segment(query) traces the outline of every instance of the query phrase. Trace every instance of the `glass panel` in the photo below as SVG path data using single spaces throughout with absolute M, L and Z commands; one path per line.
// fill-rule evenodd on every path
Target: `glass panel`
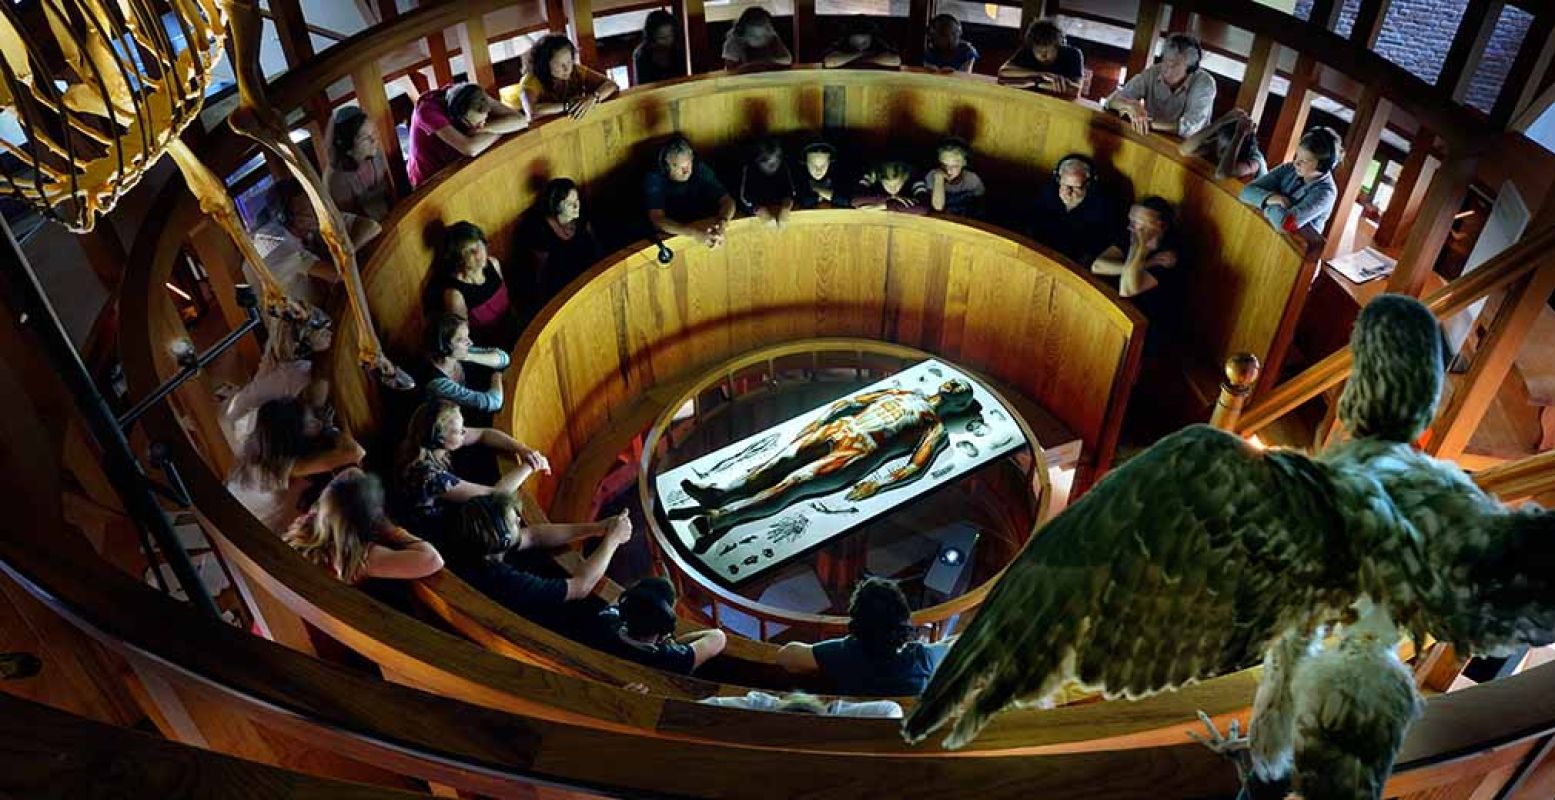
M 909 12 L 909 0 L 816 0 L 816 11 L 818 15 L 848 16 L 857 15 L 907 17 Z
M 1502 89 L 1513 62 L 1523 42 L 1533 18 L 1532 13 L 1507 4 L 1503 9 L 1481 58 L 1475 69 L 1465 101 L 1470 106 L 1487 113 L 1491 111 Z
M 1353 29 L 1354 22 L 1359 10 L 1361 0 L 1344 0 L 1337 25 L 1334 30 L 1341 36 L 1348 37 Z
M 1464 3 L 1442 3 L 1419 0 L 1395 0 L 1388 8 L 1375 50 L 1389 60 L 1429 83 L 1435 82 L 1466 9 Z
M 1294 5 L 1290 12 L 1294 16 L 1303 20 L 1310 20 L 1310 16 L 1314 0 L 1295 0 Z

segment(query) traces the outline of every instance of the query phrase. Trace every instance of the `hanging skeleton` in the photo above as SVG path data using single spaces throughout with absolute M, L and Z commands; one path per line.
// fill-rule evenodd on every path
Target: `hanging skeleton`
M 166 153 L 170 154 L 204 211 L 228 234 L 255 272 L 263 310 L 280 324 L 292 324 L 292 317 L 315 318 L 311 309 L 299 314 L 297 301 L 289 300 L 248 237 L 223 182 L 199 161 L 178 136 L 198 115 L 222 47 L 221 38 L 229 21 L 241 100 L 232 127 L 281 160 L 299 180 L 320 221 L 321 236 L 347 288 L 348 304 L 359 330 L 359 359 L 388 384 L 408 389 L 409 379 L 386 359 L 372 327 L 353 250 L 342 236 L 342 219 L 311 166 L 301 156 L 263 94 L 264 85 L 258 64 L 261 21 L 256 4 L 242 0 L 42 0 L 36 3 L 0 3 L 0 115 L 15 121 L 24 136 L 20 143 L 0 140 L 0 189 L 73 231 L 86 232 Z

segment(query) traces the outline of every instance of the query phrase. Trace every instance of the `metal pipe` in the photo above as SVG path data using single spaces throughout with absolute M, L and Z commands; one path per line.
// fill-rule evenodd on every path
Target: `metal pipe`
M 140 417 L 197 374 L 206 366 L 224 353 L 245 336 L 261 325 L 261 316 L 256 306 L 250 305 L 246 307 L 247 319 L 204 353 L 186 361 L 182 369 L 118 418 L 116 421 L 121 430 L 128 430 Z
M 5 239 L 0 244 L 0 270 L 21 305 L 17 314 L 23 325 L 33 330 L 48 357 L 76 401 L 77 407 L 100 451 L 104 472 L 124 505 L 129 518 L 156 543 L 192 605 L 218 620 L 221 613 L 199 579 L 193 564 L 148 485 L 148 480 L 109 406 L 97 388 L 47 297 L 39 278 L 21 250 L 8 224 L 0 220 Z

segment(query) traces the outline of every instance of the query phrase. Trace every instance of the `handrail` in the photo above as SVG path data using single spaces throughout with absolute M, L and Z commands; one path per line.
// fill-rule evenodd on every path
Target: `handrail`
M 1555 491 L 1555 449 L 1481 470 L 1472 476 L 1481 489 L 1496 496 L 1504 502 L 1515 502 Z
M 1422 300 L 1439 319 L 1448 319 L 1496 291 L 1507 288 L 1533 271 L 1548 264 L 1551 248 L 1555 246 L 1555 226 L 1536 230 L 1477 269 L 1452 281 Z M 1346 345 L 1265 394 L 1244 411 L 1234 430 L 1241 436 L 1250 436 L 1319 394 L 1340 383 L 1349 376 L 1353 363 L 1353 354 L 1350 347 Z

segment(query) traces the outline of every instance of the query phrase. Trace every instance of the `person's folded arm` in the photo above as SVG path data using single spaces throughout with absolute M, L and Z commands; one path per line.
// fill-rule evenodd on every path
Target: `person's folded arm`
M 429 395 L 446 400 L 462 407 L 489 413 L 494 413 L 502 408 L 504 398 L 500 382 L 494 382 L 491 388 L 485 392 L 475 391 L 444 375 L 438 375 L 427 382 L 426 389 Z
M 1337 192 L 1331 183 L 1322 181 L 1310 186 L 1304 196 L 1289 207 L 1286 214 L 1294 219 L 1295 226 L 1299 228 L 1308 225 L 1324 214 L 1331 211 L 1335 203 Z
M 501 132 L 493 130 L 492 125 L 488 124 L 487 128 L 467 135 L 451 124 L 438 130 L 437 137 L 461 154 L 468 157 L 476 157 L 496 143 L 500 138 Z
M 506 369 L 510 363 L 510 357 L 507 352 L 498 348 L 488 347 L 471 347 L 465 360 L 491 369 L 500 370 Z
M 1108 247 L 1091 262 L 1091 272 L 1098 275 L 1111 276 L 1117 276 L 1123 274 L 1125 267 L 1125 255 L 1120 247 L 1113 245 Z
M 1239 192 L 1239 198 L 1243 203 L 1261 209 L 1265 200 L 1278 191 L 1281 179 L 1287 166 L 1283 165 L 1251 181 Z

